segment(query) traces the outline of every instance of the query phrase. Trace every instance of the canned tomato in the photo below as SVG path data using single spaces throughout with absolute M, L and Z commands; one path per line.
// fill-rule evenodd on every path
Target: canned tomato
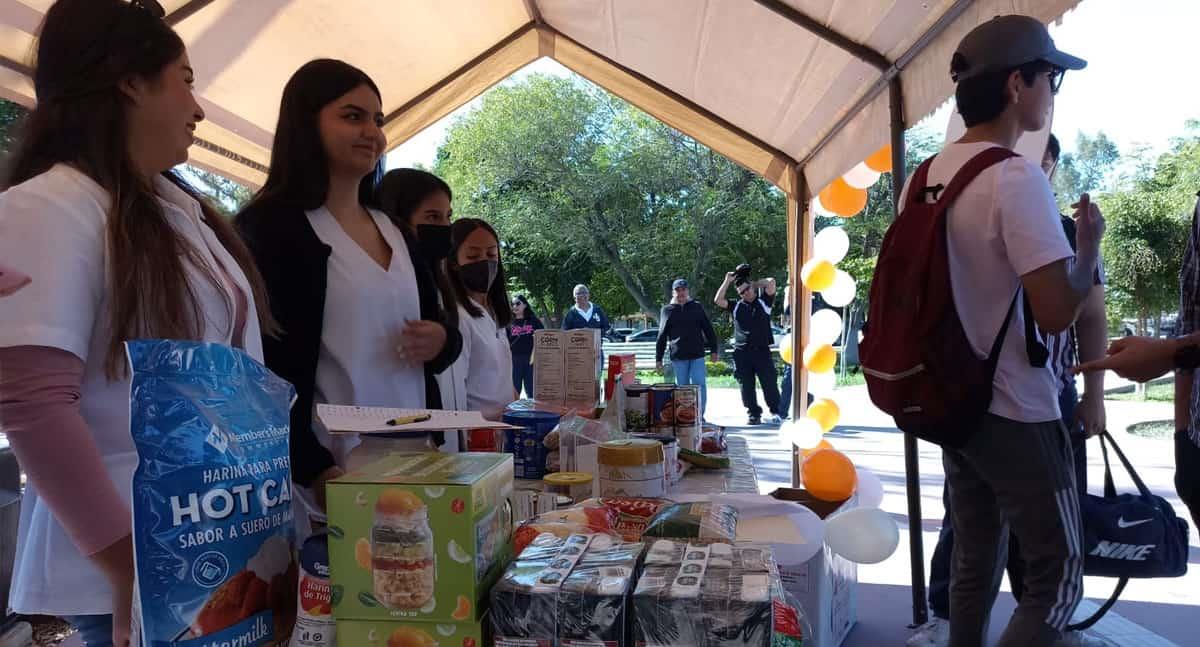
M 672 384 L 659 384 L 652 387 L 650 396 L 651 402 L 651 428 L 654 433 L 667 433 L 673 435 L 674 425 L 674 395 L 676 387 Z
M 648 431 L 651 425 L 650 414 L 650 386 L 636 383 L 625 387 L 625 408 L 624 412 L 625 428 L 626 433 L 643 433 Z
M 694 451 L 699 451 L 702 423 L 700 413 L 700 389 L 698 385 L 676 386 L 674 397 L 674 424 L 673 435 L 678 439 L 679 447 Z

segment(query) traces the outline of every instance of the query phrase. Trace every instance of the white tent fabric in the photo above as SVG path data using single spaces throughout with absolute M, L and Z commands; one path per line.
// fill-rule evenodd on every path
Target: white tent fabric
M 786 167 L 800 162 L 812 194 L 889 140 L 888 93 L 883 91 L 814 157 L 813 148 L 880 77 L 880 71 L 752 0 L 186 0 L 165 0 L 162 4 L 188 46 L 208 120 L 200 126 L 193 162 L 255 187 L 263 182 L 281 91 L 291 72 L 313 57 L 339 57 L 366 70 L 380 85 L 389 117 L 389 145 L 393 147 L 535 59 L 549 56 L 772 180 L 790 194 L 793 190 Z M 895 62 L 957 2 L 953 0 L 786 0 L 791 7 Z M 1055 20 L 1079 0 L 976 0 L 901 71 L 906 122 L 910 125 L 937 107 L 952 91 L 947 69 L 952 48 L 966 31 L 995 14 L 1026 13 L 1045 21 Z M 34 32 L 51 0 L 0 0 L 0 95 L 30 106 L 35 100 L 27 72 Z

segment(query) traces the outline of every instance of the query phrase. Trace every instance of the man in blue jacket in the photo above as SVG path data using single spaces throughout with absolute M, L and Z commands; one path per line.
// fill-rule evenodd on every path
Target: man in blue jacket
M 669 342 L 675 382 L 679 385 L 699 385 L 702 419 L 707 404 L 705 351 L 707 347 L 714 362 L 718 357 L 718 341 L 710 320 L 702 305 L 691 299 L 689 284 L 684 278 L 673 281 L 673 300 L 663 307 L 659 318 L 660 327 L 656 349 L 656 367 L 662 372 L 664 354 Z

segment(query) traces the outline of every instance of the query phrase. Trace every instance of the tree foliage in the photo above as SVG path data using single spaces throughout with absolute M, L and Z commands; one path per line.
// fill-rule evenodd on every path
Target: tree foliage
M 535 75 L 491 90 L 476 107 L 449 128 L 434 169 L 453 186 L 456 213 L 483 217 L 495 225 L 503 237 L 506 270 L 513 279 L 513 288 L 525 290 L 541 311 L 560 315 L 571 303 L 571 288 L 577 283 L 588 283 L 594 300 L 615 316 L 642 313 L 656 320 L 674 278 L 685 277 L 691 282 L 693 297 L 706 305 L 727 272 L 741 262 L 751 262 L 757 276 L 782 275 L 786 269 L 786 206 L 783 194 L 761 178 L 582 79 Z

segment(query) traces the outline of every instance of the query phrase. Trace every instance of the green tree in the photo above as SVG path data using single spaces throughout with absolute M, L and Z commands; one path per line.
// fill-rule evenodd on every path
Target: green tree
M 210 203 L 220 212 L 227 217 L 231 217 L 247 204 L 253 195 L 253 191 L 241 184 L 216 174 L 194 166 L 186 165 L 183 172 L 186 179 L 198 190 L 210 198 Z
M 1138 318 L 1138 334 L 1146 334 L 1148 321 L 1159 318 L 1162 312 L 1174 310 L 1178 300 L 1178 281 L 1182 250 L 1187 242 L 1188 224 L 1166 192 L 1136 188 L 1103 196 L 1099 203 L 1107 222 L 1107 230 L 1102 245 L 1108 283 L 1108 306 L 1119 314 Z
M 786 224 L 784 196 L 764 180 L 582 79 L 535 76 L 491 90 L 476 108 L 451 125 L 434 167 L 455 189 L 455 212 L 483 217 L 496 225 L 504 240 L 506 266 L 514 289 L 526 289 L 537 308 L 556 316 L 572 304 L 571 289 L 575 283 L 588 283 L 595 300 L 615 316 L 642 313 L 656 320 L 672 279 L 683 275 L 691 280 L 694 298 L 706 305 L 726 272 L 742 261 L 753 264 L 756 276 L 782 275 L 786 262 Z
M 1082 193 L 1102 191 L 1110 188 L 1109 180 L 1115 167 L 1121 156 L 1117 146 L 1101 131 L 1092 137 L 1080 131 L 1077 135 L 1075 152 L 1061 154 L 1053 184 L 1061 210 L 1067 211 L 1070 204 L 1074 203 Z

